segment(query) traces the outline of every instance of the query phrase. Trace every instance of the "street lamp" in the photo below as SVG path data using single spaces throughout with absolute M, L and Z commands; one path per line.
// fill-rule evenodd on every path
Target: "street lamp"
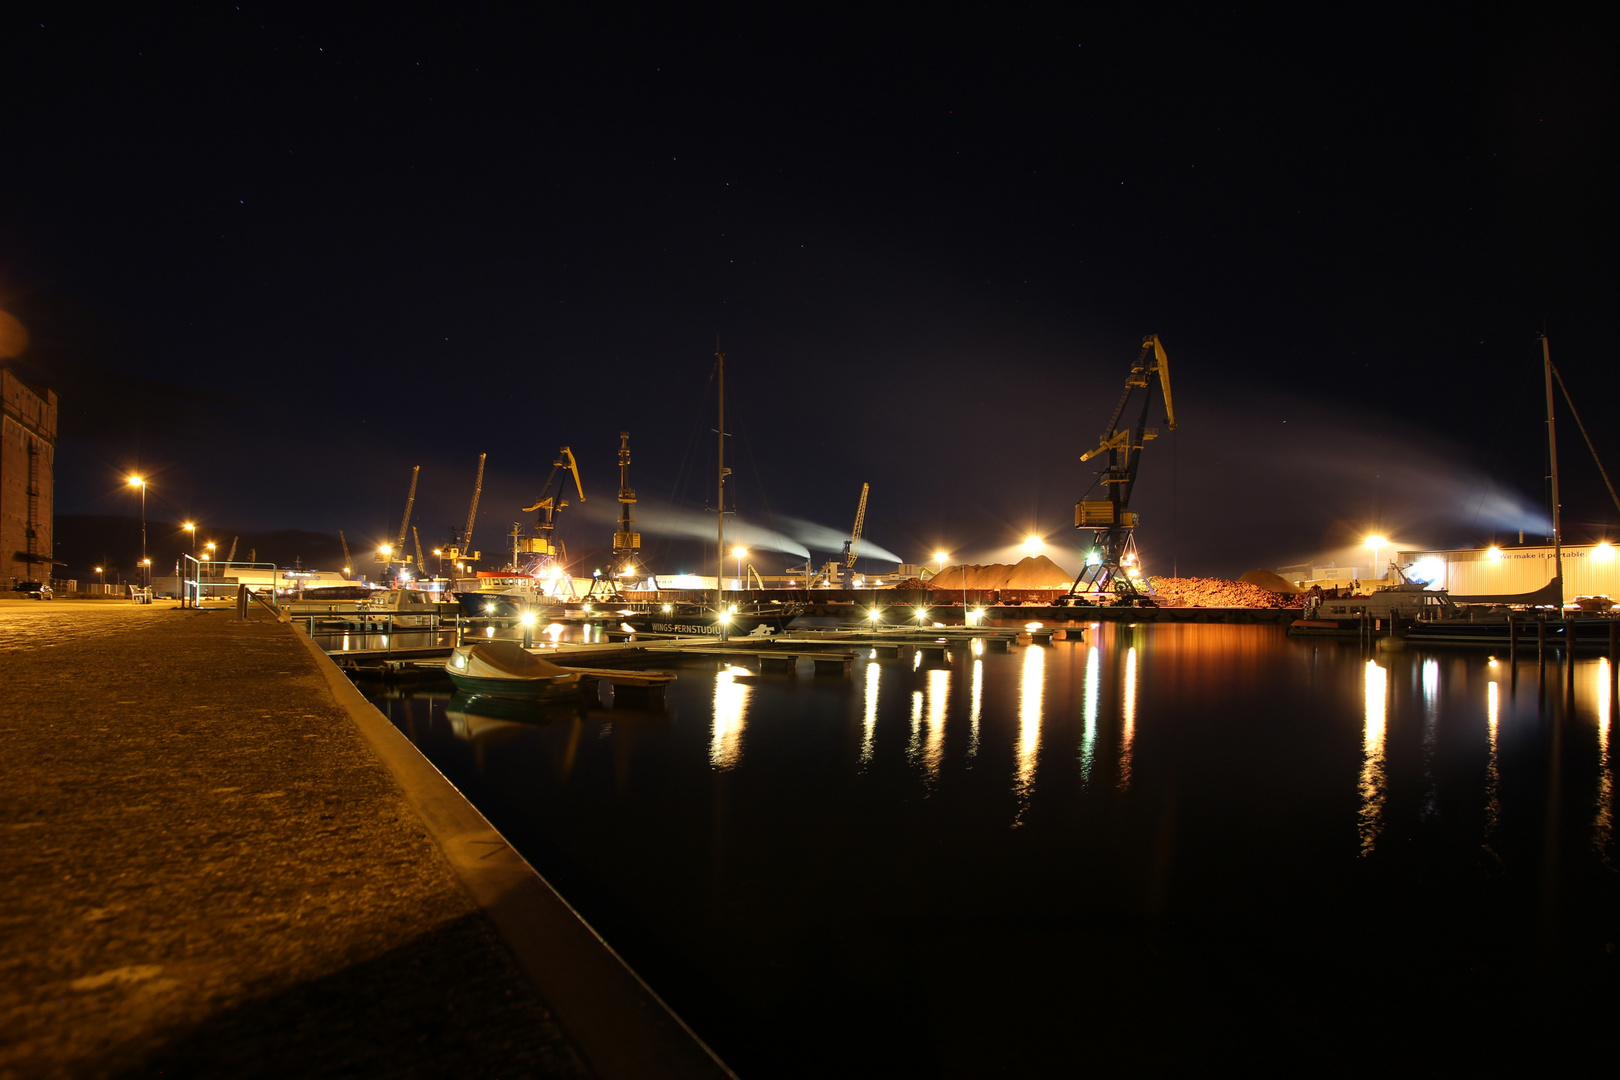
M 1373 550 L 1373 558 L 1374 570 L 1378 569 L 1379 553 L 1381 547 L 1388 544 L 1387 539 L 1381 536 L 1374 535 L 1368 537 L 1365 541 L 1365 546 Z M 1382 570 L 1378 576 L 1382 577 Z
M 104 593 L 105 582 L 104 579 L 104 568 L 101 566 L 96 566 L 94 569 L 98 576 L 98 583 Z
M 742 560 L 747 554 L 746 548 L 739 546 L 733 549 L 733 555 L 737 558 L 738 574 L 738 587 L 740 591 L 743 588 L 742 573 Z
M 942 572 L 943 568 L 943 564 L 948 555 L 942 551 L 937 551 L 933 554 L 938 566 L 937 572 Z
M 1044 541 L 1042 537 L 1033 534 L 1026 537 L 1023 546 L 1028 555 L 1033 556 L 1042 550 L 1044 546 Z
M 142 523 L 141 527 L 142 549 L 142 567 L 148 566 L 146 534 L 146 481 L 142 476 L 132 474 L 127 478 L 130 486 L 141 488 L 141 507 Z M 143 586 L 147 583 L 143 581 Z
M 191 534 L 191 541 L 192 555 L 195 561 L 196 551 L 196 524 L 189 521 L 184 523 L 182 527 Z

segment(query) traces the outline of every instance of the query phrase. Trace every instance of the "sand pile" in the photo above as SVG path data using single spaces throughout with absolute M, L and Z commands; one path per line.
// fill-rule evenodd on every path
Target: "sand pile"
M 1073 581 L 1073 577 L 1047 557 L 1043 555 L 1024 558 L 1016 564 L 958 565 L 946 566 L 929 581 L 930 586 L 936 589 L 1005 590 L 1068 589 Z
M 1297 595 L 1306 591 L 1272 571 L 1261 569 L 1255 569 L 1241 575 L 1239 581 L 1255 585 L 1270 592 L 1285 595 Z
M 1280 594 L 1246 581 L 1232 581 L 1220 579 L 1152 577 L 1150 581 L 1154 597 L 1161 606 L 1174 607 L 1288 608 L 1302 606 L 1300 596 Z

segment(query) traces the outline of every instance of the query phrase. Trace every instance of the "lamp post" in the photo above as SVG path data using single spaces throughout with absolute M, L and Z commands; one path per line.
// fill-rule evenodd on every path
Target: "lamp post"
M 141 528 L 142 560 L 140 565 L 144 568 L 150 564 L 147 556 L 146 519 L 146 491 L 147 485 L 145 479 L 138 475 L 129 475 L 128 480 L 129 485 L 133 487 L 139 487 L 141 492 Z M 143 579 L 142 586 L 147 583 Z M 143 568 L 143 578 L 145 573 Z
M 216 552 L 216 543 L 212 541 L 205 542 L 205 558 L 209 564 L 209 571 L 211 574 L 214 568 L 213 564 Z
M 196 523 L 188 521 L 184 523 L 182 527 L 191 534 L 190 539 L 193 559 L 195 559 L 196 553 Z
M 937 572 L 942 572 L 943 568 L 943 564 L 948 555 L 942 551 L 937 551 L 933 554 L 937 564 Z
M 98 576 L 98 583 L 103 593 L 105 591 L 104 568 L 101 566 L 96 566 L 94 569 Z
M 1023 546 L 1028 555 L 1032 556 L 1040 552 L 1044 546 L 1044 539 L 1037 535 L 1031 534 L 1024 541 Z
M 1365 546 L 1373 550 L 1373 568 L 1378 571 L 1379 551 L 1389 542 L 1382 536 L 1374 535 L 1367 538 L 1365 542 Z M 1383 574 L 1380 570 L 1380 578 Z
M 747 551 L 743 546 L 739 546 L 733 549 L 733 555 L 737 558 L 738 587 L 740 592 L 743 588 L 742 571 L 742 560 L 747 555 Z

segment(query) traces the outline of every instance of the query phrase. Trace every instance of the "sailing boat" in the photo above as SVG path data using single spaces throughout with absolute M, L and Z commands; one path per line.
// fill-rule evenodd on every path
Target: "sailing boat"
M 721 639 L 752 634 L 764 627 L 767 632 L 779 632 L 802 613 L 802 605 L 771 601 L 743 601 L 727 603 L 724 594 L 725 537 L 724 532 L 726 479 L 732 473 L 725 465 L 725 437 L 724 353 L 717 350 L 718 419 L 717 430 L 717 509 L 716 587 L 713 605 L 683 603 L 656 605 L 653 611 L 626 613 L 625 621 L 631 628 L 659 633 L 718 635 Z

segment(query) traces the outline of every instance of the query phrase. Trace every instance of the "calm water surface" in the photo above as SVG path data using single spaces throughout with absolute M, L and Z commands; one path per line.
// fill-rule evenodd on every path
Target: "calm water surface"
M 1064 1075 L 1090 1068 L 1183 1072 L 1273 1062 L 1326 1073 L 1392 1063 L 1488 1073 L 1607 1044 L 1616 996 L 1617 880 L 1613 831 L 1613 676 L 1607 660 L 1578 660 L 1570 696 L 1559 664 L 1510 666 L 1473 653 L 1365 653 L 1353 643 L 1290 641 L 1274 626 L 1171 625 L 1089 627 L 1085 640 L 997 651 L 957 644 L 942 663 L 859 655 L 851 676 L 765 675 L 695 660 L 682 667 L 662 713 L 613 708 L 490 716 L 441 691 L 373 699 L 742 1076 Z

